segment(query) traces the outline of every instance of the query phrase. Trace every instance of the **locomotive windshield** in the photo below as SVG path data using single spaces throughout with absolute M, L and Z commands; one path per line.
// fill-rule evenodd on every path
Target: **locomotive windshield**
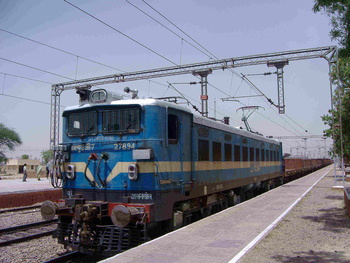
M 104 134 L 136 133 L 140 132 L 140 108 L 119 108 L 109 109 L 98 111 L 70 112 L 64 113 L 64 117 L 66 117 L 68 121 L 68 136 L 83 136 L 96 135 L 100 132 Z M 101 127 L 102 130 L 99 130 L 98 127 Z
M 97 135 L 97 112 L 93 111 L 94 112 L 89 112 L 73 113 L 68 115 L 68 135 L 71 136 L 93 135 Z
M 102 133 L 136 133 L 140 131 L 140 108 L 128 108 L 126 109 L 107 110 L 102 112 Z

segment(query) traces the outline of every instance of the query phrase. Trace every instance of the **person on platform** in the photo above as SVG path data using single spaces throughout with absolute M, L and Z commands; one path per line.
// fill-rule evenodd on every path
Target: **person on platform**
M 27 171 L 27 164 L 24 164 L 23 169 L 23 176 L 22 181 L 25 182 L 26 182 L 27 176 L 28 176 Z
M 38 181 L 40 181 L 41 180 L 40 175 L 41 175 L 42 167 L 41 165 L 38 165 L 36 173 Z
M 46 166 L 46 177 L 48 180 L 49 174 L 49 163 L 47 163 Z

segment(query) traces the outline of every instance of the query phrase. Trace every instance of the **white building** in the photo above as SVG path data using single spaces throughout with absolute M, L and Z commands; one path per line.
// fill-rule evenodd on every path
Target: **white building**
M 28 159 L 8 159 L 7 163 L 6 164 L 6 174 L 19 174 L 23 173 L 23 170 L 24 164 L 27 164 L 27 170 L 28 176 L 36 174 L 36 170 L 37 168 L 40 164 L 40 160 Z

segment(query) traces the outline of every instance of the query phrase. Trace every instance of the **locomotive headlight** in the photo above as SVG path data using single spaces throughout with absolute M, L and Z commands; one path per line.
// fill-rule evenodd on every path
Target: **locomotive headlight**
M 130 164 L 128 168 L 128 176 L 130 180 L 137 180 L 138 178 L 138 168 L 137 164 Z
M 66 173 L 68 179 L 74 179 L 75 175 L 75 165 L 68 165 Z
M 107 91 L 103 89 L 99 89 L 92 91 L 90 95 L 90 98 L 93 103 L 98 103 L 105 102 L 107 99 Z

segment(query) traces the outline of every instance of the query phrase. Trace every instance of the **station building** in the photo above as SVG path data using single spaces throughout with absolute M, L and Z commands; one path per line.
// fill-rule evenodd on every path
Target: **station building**
M 32 177 L 36 175 L 37 168 L 40 164 L 40 160 L 34 159 L 8 159 L 8 160 L 5 167 L 6 171 L 5 169 L 6 174 L 23 174 L 23 170 L 24 164 L 27 164 L 27 172 L 29 177 Z

